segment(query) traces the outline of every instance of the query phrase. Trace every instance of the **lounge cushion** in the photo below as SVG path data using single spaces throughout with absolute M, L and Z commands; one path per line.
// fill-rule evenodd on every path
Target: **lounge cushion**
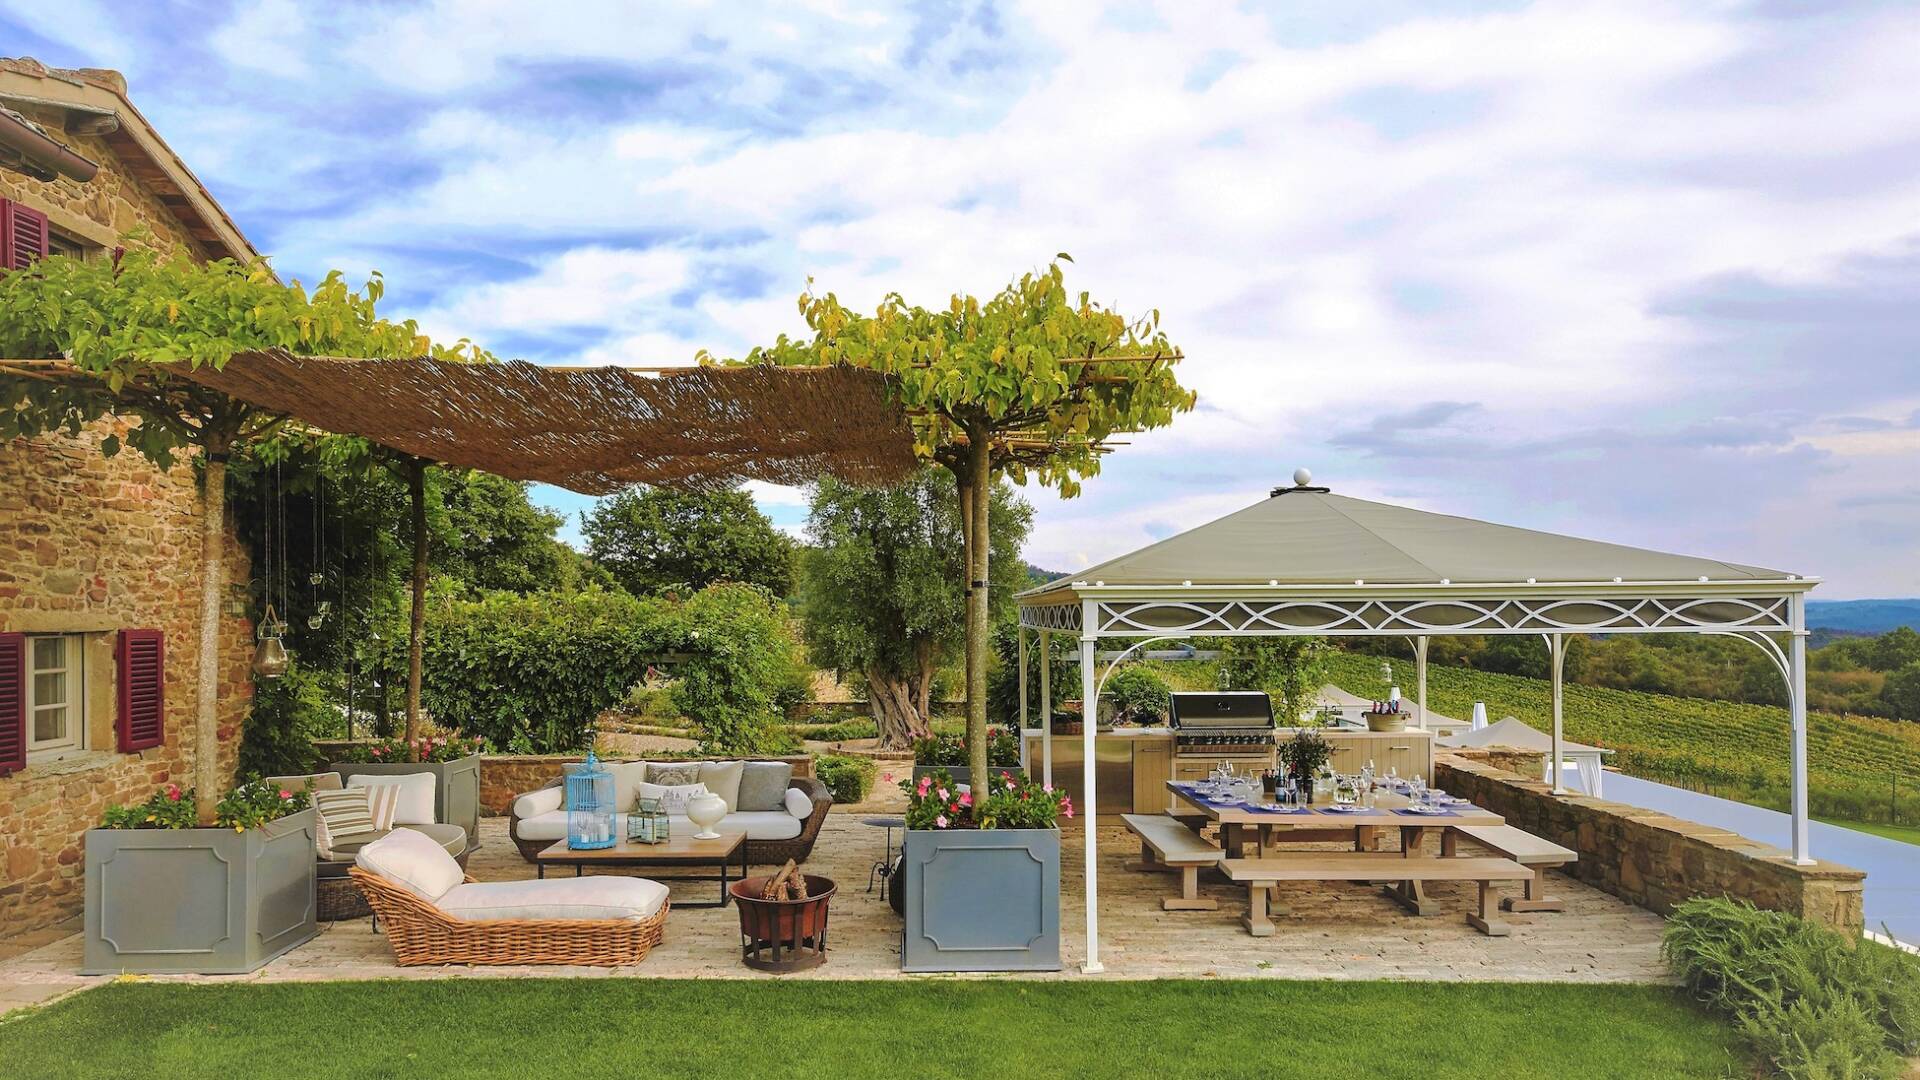
M 721 829 L 744 829 L 749 840 L 787 840 L 799 836 L 803 826 L 802 820 L 783 810 L 772 812 L 742 812 L 726 815 L 717 827 Z M 523 840 L 552 842 L 566 838 L 567 816 L 563 809 L 520 819 L 516 835 Z M 698 830 L 686 816 L 669 815 L 670 830 L 674 837 L 690 836 Z M 624 837 L 626 833 L 626 814 L 615 814 L 614 835 Z
M 381 833 L 335 842 L 333 846 L 334 861 L 320 861 L 317 866 L 317 877 L 344 877 L 360 849 L 387 834 Z M 421 833 L 438 843 L 456 860 L 465 855 L 470 846 L 464 829 L 456 824 L 431 824 L 402 826 L 398 828 Z
M 361 847 L 354 859 L 360 869 L 375 874 L 429 901 L 436 901 L 464 880 L 464 871 L 441 844 L 425 834 L 403 827 Z
M 642 878 L 608 875 L 463 884 L 454 887 L 439 899 L 437 906 L 450 917 L 482 921 L 541 919 L 576 919 L 593 920 L 646 918 L 657 913 L 668 898 L 669 889 L 658 882 Z
M 699 773 L 699 782 L 707 787 L 709 791 L 721 798 L 726 805 L 728 813 L 738 809 L 738 794 L 742 779 L 744 764 L 739 761 L 702 763 Z
M 792 765 L 787 762 L 744 761 L 737 800 L 732 808 L 742 811 L 772 811 L 782 809 L 792 774 Z
M 436 779 L 432 772 L 417 773 L 384 775 L 368 774 L 356 774 L 348 778 L 347 787 L 393 785 L 397 790 L 398 796 L 392 825 L 435 823 L 434 802 Z
M 311 802 L 316 812 L 315 838 L 318 858 L 331 861 L 343 847 L 351 846 L 354 850 L 384 833 L 374 823 L 367 787 L 314 792 Z

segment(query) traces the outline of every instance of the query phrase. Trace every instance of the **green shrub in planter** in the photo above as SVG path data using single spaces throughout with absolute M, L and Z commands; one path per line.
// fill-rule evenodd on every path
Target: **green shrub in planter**
M 849 805 L 863 801 L 871 790 L 877 771 L 877 763 L 871 759 L 856 756 L 838 755 L 820 755 L 814 762 L 815 775 L 829 790 L 836 804 Z
M 1690 990 L 1709 1007 L 1731 1017 L 1760 1062 L 1774 1074 L 1802 1080 L 1898 1078 L 1906 1074 L 1903 1058 L 1920 1054 L 1920 959 L 1867 939 L 1855 939 L 1792 915 L 1759 909 L 1743 901 L 1696 898 L 1676 908 L 1663 939 L 1663 953 Z
M 1144 724 L 1164 719 L 1169 705 L 1169 686 L 1163 679 L 1149 668 L 1135 665 L 1124 668 L 1110 676 L 1102 693 L 1102 702 L 1112 702 L 1116 718 Z

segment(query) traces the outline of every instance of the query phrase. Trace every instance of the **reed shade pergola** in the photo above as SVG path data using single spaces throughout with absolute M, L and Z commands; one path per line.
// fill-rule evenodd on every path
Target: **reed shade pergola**
M 478 364 L 420 360 L 359 360 L 256 351 L 233 356 L 223 367 L 175 368 L 172 373 L 325 431 L 357 435 L 423 459 L 484 470 L 514 479 L 549 483 L 587 494 L 606 494 L 637 483 L 693 490 L 725 490 L 746 479 L 799 485 L 827 474 L 864 487 L 899 483 L 917 467 L 910 425 L 879 372 L 849 367 L 689 367 L 685 368 L 545 367 L 520 361 Z

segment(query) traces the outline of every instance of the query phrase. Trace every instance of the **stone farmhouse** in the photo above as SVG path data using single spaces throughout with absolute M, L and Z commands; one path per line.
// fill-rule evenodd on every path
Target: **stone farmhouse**
M 104 421 L 77 436 L 17 440 L 0 453 L 0 939 L 72 920 L 82 909 L 83 834 L 111 803 L 140 800 L 168 782 L 190 783 L 197 662 L 198 542 L 196 470 L 190 453 L 164 473 L 130 450 L 107 459 L 99 443 L 124 422 Z M 129 100 L 124 78 L 113 70 L 53 70 L 32 59 L 0 59 L 0 272 L 15 271 L 50 253 L 108 260 L 122 245 L 182 246 L 197 258 L 249 260 L 257 254 L 211 195 Z M 229 528 L 228 581 L 237 583 L 223 611 L 219 739 L 227 771 L 253 694 L 248 665 L 253 630 L 246 614 L 247 556 Z

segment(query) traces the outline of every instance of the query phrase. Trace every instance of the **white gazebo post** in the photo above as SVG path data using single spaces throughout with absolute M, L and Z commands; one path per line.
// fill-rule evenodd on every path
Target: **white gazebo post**
M 1809 848 L 1807 758 L 1805 594 L 1797 592 L 1789 598 L 1789 616 L 1790 636 L 1788 672 L 1791 730 L 1791 798 L 1792 856 L 1796 864 L 1805 865 L 1813 863 Z
M 1429 638 L 1423 635 L 1415 637 L 1413 641 L 1416 665 L 1416 701 L 1419 717 L 1418 726 L 1423 730 L 1428 728 L 1427 689 L 1428 656 Z
M 1105 969 L 1098 959 L 1097 816 L 1096 798 L 1096 737 L 1098 725 L 1098 687 L 1095 675 L 1098 618 L 1096 602 L 1085 600 L 1082 604 L 1082 629 L 1079 649 L 1082 681 L 1083 805 L 1079 810 L 1083 819 L 1086 926 L 1086 954 L 1081 969 L 1084 974 L 1100 973 Z
M 1567 793 L 1563 783 L 1563 696 L 1565 647 L 1564 634 L 1552 634 L 1547 636 L 1550 650 L 1552 705 L 1552 742 L 1549 775 L 1552 793 L 1558 795 Z
M 1016 624 L 1017 650 L 1017 690 L 1019 702 L 1017 711 L 1018 735 L 1020 750 L 1021 769 L 1031 771 L 1026 739 L 1028 708 L 1027 683 L 1027 641 L 1025 628 Z
M 1051 663 L 1050 632 L 1042 628 L 1039 632 L 1040 662 L 1040 713 L 1042 756 L 1042 784 L 1047 787 L 1052 787 L 1052 763 L 1053 759 L 1050 672 Z

